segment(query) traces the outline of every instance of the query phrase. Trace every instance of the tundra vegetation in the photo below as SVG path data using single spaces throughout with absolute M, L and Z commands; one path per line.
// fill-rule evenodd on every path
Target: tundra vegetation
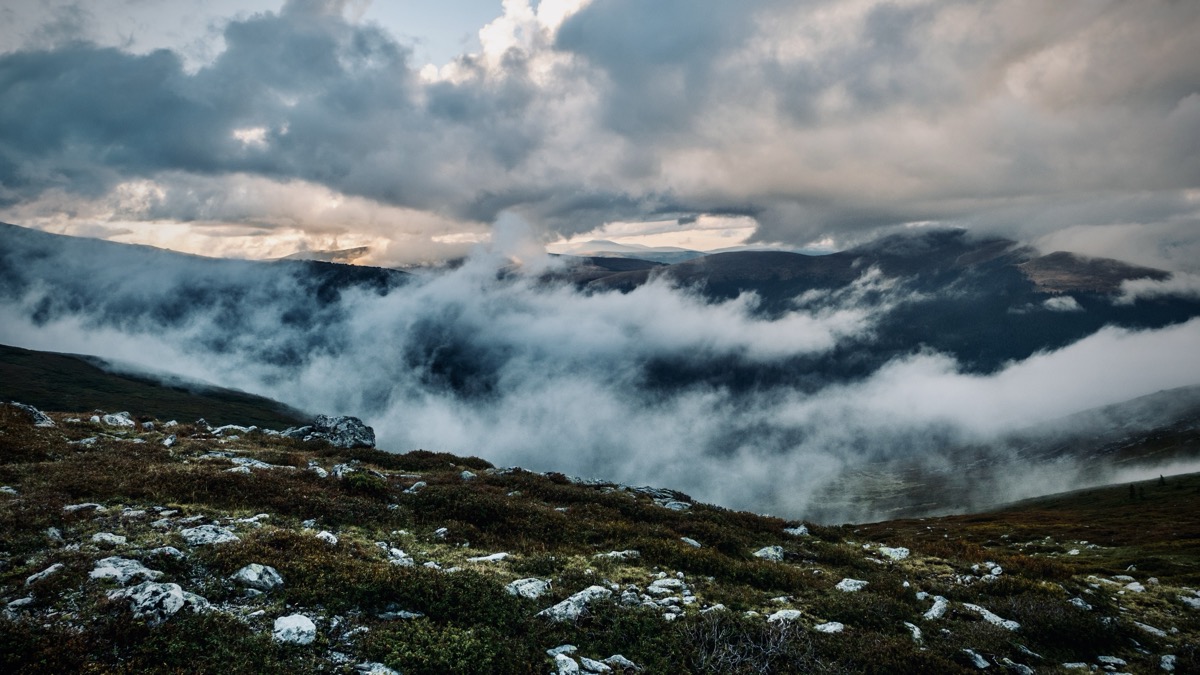
M 261 430 L 88 413 L 33 414 L 26 408 L 0 405 L 0 669 L 5 672 L 446 673 L 608 672 L 855 673 L 1056 672 L 1106 666 L 1118 672 L 1200 672 L 1200 521 L 1195 513 L 1200 474 L 1049 497 L 982 514 L 832 527 L 722 509 L 671 491 L 494 467 L 482 459 L 421 450 L 398 455 L 371 448 L 339 448 L 320 438 L 304 440 Z

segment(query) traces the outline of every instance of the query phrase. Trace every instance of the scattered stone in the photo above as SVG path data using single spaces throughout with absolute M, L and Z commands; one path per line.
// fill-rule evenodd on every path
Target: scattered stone
M 636 550 L 626 550 L 622 551 L 613 551 L 606 553 L 595 554 L 593 557 L 598 558 L 606 558 L 620 560 L 631 560 L 640 558 L 640 551 Z
M 1002 657 L 999 662 L 1006 667 L 1010 671 L 1016 672 L 1020 675 L 1035 675 L 1035 671 L 1031 668 L 1023 664 L 1017 663 L 1006 657 Z
M 468 562 L 497 562 L 502 561 L 510 556 L 510 554 L 506 552 L 502 552 L 489 555 L 467 558 Z
M 1160 669 L 1166 672 L 1174 672 L 1176 669 L 1176 655 L 1163 655 L 1160 660 Z
M 1178 599 L 1184 603 L 1187 606 L 1192 609 L 1200 610 L 1200 598 L 1191 597 L 1185 596 L 1178 596 Z
M 86 510 L 93 510 L 99 512 L 107 511 L 106 507 L 96 503 L 81 503 L 79 504 L 68 505 L 63 507 L 64 512 L 71 513 Z
M 425 481 L 418 481 L 408 488 L 403 491 L 406 494 L 415 494 L 428 485 Z
M 795 527 L 790 527 L 783 530 L 784 533 L 789 535 L 798 537 L 803 536 L 809 536 L 809 531 L 806 525 L 801 524 Z
M 903 624 L 909 631 L 914 642 L 920 643 L 922 640 L 922 630 L 917 626 L 909 622 L 904 622 Z
M 312 644 L 316 637 L 316 627 L 312 620 L 302 614 L 295 614 L 277 618 L 274 623 L 273 634 L 273 639 L 278 642 L 302 645 Z
M 243 567 L 233 574 L 230 578 L 244 586 L 262 591 L 269 591 L 283 585 L 284 580 L 275 568 L 257 563 L 252 563 Z
M 754 556 L 762 559 L 777 562 L 784 560 L 784 549 L 780 546 L 769 546 L 759 549 L 753 553 Z
M 1004 619 L 982 607 L 971 603 L 963 603 L 963 607 L 980 615 L 987 622 L 1001 627 L 1011 631 L 1019 630 L 1020 624 L 1015 621 Z
M 15 496 L 19 494 L 17 490 L 10 486 L 0 486 L 0 493 L 6 494 L 10 495 Z
M 377 614 L 377 618 L 384 620 L 399 620 L 397 619 L 408 620 L 420 618 L 426 616 L 422 613 L 399 609 L 390 609 L 390 610 Z
M 905 560 L 910 554 L 909 548 L 899 547 L 894 548 L 881 546 L 878 550 L 880 554 L 895 561 Z
M 684 543 L 695 548 L 702 548 L 702 545 L 697 540 L 687 537 L 681 537 L 680 540 Z
M 148 552 L 149 555 L 160 556 L 164 556 L 178 558 L 184 557 L 184 553 L 175 547 L 169 546 L 154 548 Z
M 1169 633 L 1153 626 L 1143 623 L 1137 621 L 1133 621 L 1133 624 L 1145 632 L 1156 637 L 1163 638 L 1167 638 Z
M 101 422 L 107 426 L 126 428 L 132 428 L 136 427 L 136 423 L 131 418 L 129 412 L 119 412 L 112 414 L 105 415 L 101 418 Z
M 971 660 L 973 665 L 979 669 L 987 669 L 991 664 L 979 654 L 973 650 L 969 649 L 964 649 L 962 650 Z
M 386 542 L 376 542 L 376 546 L 382 549 L 388 557 L 388 562 L 394 565 L 402 566 L 406 567 L 415 565 L 415 561 L 406 553 L 402 549 L 390 547 Z
M 557 675 L 573 675 L 581 673 L 579 666 L 572 658 L 564 654 L 558 654 L 554 656 Z
M 315 534 L 316 538 L 320 539 L 330 545 L 335 545 L 338 543 L 338 539 L 335 535 L 328 531 L 322 531 Z
M 612 591 L 601 586 L 594 585 L 575 594 L 557 604 L 538 613 L 538 616 L 544 616 L 552 621 L 559 622 L 568 620 L 573 621 L 579 618 L 590 603 L 611 597 Z
M 172 616 L 185 607 L 189 607 L 196 612 L 207 610 L 210 606 L 207 600 L 195 594 L 183 591 L 179 584 L 146 581 L 133 587 L 111 591 L 108 595 L 111 600 L 128 599 L 135 617 L 146 618 L 151 625 L 159 624 Z
M 1130 583 L 1126 584 L 1125 588 L 1130 591 L 1138 593 L 1141 593 L 1145 591 L 1144 587 L 1141 583 L 1135 582 Z
M 440 539 L 445 539 L 449 532 L 448 528 L 444 527 L 441 527 L 436 529 L 433 533 L 434 537 Z
M 161 518 L 150 523 L 151 527 L 158 529 L 164 529 L 168 528 L 172 526 L 172 522 L 167 518 Z
M 468 470 L 461 471 L 460 477 L 462 480 L 467 481 L 474 480 L 477 476 L 472 472 Z
M 1061 667 L 1068 670 L 1088 670 L 1090 669 L 1088 664 L 1084 662 L 1069 662 L 1061 664 Z
M 1128 665 L 1126 661 L 1117 657 L 1109 656 L 1097 656 L 1096 659 L 1099 663 L 1112 666 L 1124 666 Z
M 526 578 L 514 581 L 506 585 L 506 590 L 509 594 L 535 600 L 539 598 L 544 594 L 549 591 L 551 585 L 549 581 L 536 578 Z
M 584 657 L 580 657 L 579 662 L 586 673 L 607 673 L 612 672 L 612 668 L 603 662 Z
M 634 670 L 641 670 L 641 668 L 621 654 L 615 654 L 602 661 L 613 668 L 625 670 L 631 669 Z
M 944 596 L 934 596 L 934 604 L 923 616 L 924 620 L 934 620 L 942 618 L 945 614 L 949 607 L 949 602 Z
M 8 602 L 6 606 L 8 610 L 15 610 L 30 605 L 34 602 L 34 598 L 30 595 L 25 597 Z
M 867 581 L 844 578 L 834 587 L 838 590 L 845 592 L 857 592 L 869 585 Z
M 238 466 L 233 468 L 227 469 L 226 472 L 230 473 L 247 474 L 251 474 L 252 472 L 249 466 Z
M 127 537 L 106 532 L 95 533 L 90 539 L 94 543 L 114 546 L 123 545 L 127 542 Z
M 25 585 L 28 586 L 54 575 L 60 571 L 65 566 L 61 563 L 55 563 L 47 568 L 26 578 Z
M 211 545 L 225 543 L 241 539 L 229 529 L 214 525 L 208 524 L 182 530 L 180 533 L 189 546 Z
M 554 657 L 560 654 L 574 654 L 577 650 L 577 646 L 569 644 L 566 644 L 546 650 L 547 656 Z
M 10 405 L 26 413 L 31 419 L 35 427 L 48 428 L 56 426 L 53 420 L 43 412 L 32 406 L 12 401 Z
M 1080 555 L 1080 550 L 1078 549 L 1072 549 L 1067 552 L 1067 555 L 1076 556 Z
M 333 465 L 331 472 L 335 478 L 341 479 L 350 474 L 355 473 L 355 468 L 348 464 L 342 463 Z
M 676 578 L 662 578 L 651 583 L 647 589 L 647 593 L 654 595 L 671 595 L 685 588 L 685 584 L 680 580 Z
M 71 445 L 75 445 L 83 447 L 90 447 L 95 445 L 99 441 L 99 437 L 94 436 L 75 441 L 71 441 L 67 444 Z
M 814 626 L 814 630 L 819 632 L 831 634 L 840 633 L 844 631 L 845 626 L 839 622 L 827 622 Z
M 49 527 L 46 531 L 46 536 L 52 543 L 59 544 L 64 543 L 64 539 L 61 531 L 55 527 Z
M 153 580 L 162 576 L 161 572 L 147 568 L 140 561 L 119 557 L 109 557 L 97 561 L 94 568 L 89 575 L 91 579 L 114 579 L 119 585 L 124 586 L 131 580 L 137 577 L 141 577 L 145 580 Z
M 784 622 L 797 620 L 801 618 L 802 614 L 800 610 L 790 609 L 783 609 L 785 610 L 780 610 L 770 615 L 767 620 L 770 623 Z
M 1094 607 L 1081 598 L 1075 597 L 1070 600 L 1071 604 L 1085 611 L 1091 611 Z
M 125 508 L 121 514 L 121 517 L 126 518 L 134 519 L 135 518 L 141 518 L 146 515 L 146 511 L 139 509 L 135 509 Z
M 656 501 L 659 505 L 670 510 L 677 511 L 684 511 L 692 508 L 690 503 L 674 500 Z
M 375 662 L 367 662 L 356 665 L 354 668 L 356 673 L 360 675 L 402 675 L 399 672 L 381 663 Z

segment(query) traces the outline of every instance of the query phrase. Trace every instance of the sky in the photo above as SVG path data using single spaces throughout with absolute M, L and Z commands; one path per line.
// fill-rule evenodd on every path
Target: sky
M 951 226 L 1178 271 L 1200 270 L 1200 3 L 1168 0 L 890 0 L 655 0 L 540 0 L 425 2 L 349 0 L 91 0 L 87 2 L 11 0 L 0 7 L 0 221 L 52 231 L 224 256 L 269 258 L 299 251 L 370 247 L 361 263 L 395 265 L 457 257 L 491 238 L 496 223 L 509 216 L 527 222 L 537 242 L 558 251 L 592 239 L 709 250 L 748 243 L 835 250 L 901 228 Z

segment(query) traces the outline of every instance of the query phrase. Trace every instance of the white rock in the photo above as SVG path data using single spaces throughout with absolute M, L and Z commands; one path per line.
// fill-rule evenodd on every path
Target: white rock
M 256 563 L 252 563 L 245 566 L 233 574 L 230 578 L 244 586 L 262 591 L 268 591 L 283 585 L 283 579 L 275 568 Z
M 127 541 L 126 537 L 106 532 L 101 532 L 93 535 L 91 538 L 92 543 L 111 545 L 124 545 Z
M 164 438 L 161 444 L 163 447 L 170 448 L 174 446 L 177 442 L 177 437 L 174 433 Z
M 910 632 L 912 638 L 914 642 L 920 643 L 922 640 L 922 632 L 920 628 L 914 624 L 907 622 L 902 623 Z
M 17 490 L 10 486 L 0 486 L 0 493 L 15 496 L 19 494 Z
M 184 556 L 183 552 L 176 548 L 171 546 L 166 546 L 153 549 L 147 553 L 151 555 L 165 556 L 179 558 L 185 557 Z
M 752 554 L 756 557 L 766 560 L 778 562 L 784 560 L 784 549 L 780 546 L 767 546 L 756 551 Z
M 35 427 L 44 428 L 56 427 L 54 421 L 46 414 L 32 406 L 12 401 L 10 405 L 19 409 L 26 413 L 31 419 Z
M 593 557 L 598 558 L 606 558 L 620 560 L 628 560 L 640 558 L 640 552 L 636 550 L 626 550 L 622 551 L 613 551 L 606 553 L 595 554 Z
M 89 575 L 92 579 L 114 579 L 123 586 L 136 577 L 141 577 L 146 580 L 153 580 L 162 576 L 161 572 L 146 568 L 140 561 L 119 557 L 108 557 L 96 562 L 94 568 Z
M 1125 588 L 1133 592 L 1140 593 L 1144 592 L 1145 590 L 1144 586 L 1140 583 L 1136 582 L 1133 582 L 1126 584 Z
M 934 596 L 934 604 L 923 616 L 924 620 L 934 620 L 942 618 L 945 614 L 949 607 L 949 602 L 944 596 Z
M 60 530 L 55 527 L 49 527 L 46 531 L 46 536 L 51 542 L 59 544 L 64 543 L 64 539 Z
M 1080 555 L 1080 550 L 1078 549 L 1072 549 L 1067 552 L 1067 555 L 1076 556 Z M 1065 668 L 1065 663 L 1064 666 Z
M 680 540 L 684 543 L 695 548 L 700 548 L 703 546 L 697 540 L 687 537 L 681 537 Z
M 467 481 L 473 480 L 478 476 L 472 472 L 468 470 L 461 471 L 460 477 L 462 480 Z
M 1185 596 L 1178 596 L 1178 599 L 1191 609 L 1195 609 L 1200 610 L 1200 598 L 1191 597 Z
M 536 578 L 527 578 L 514 581 L 506 585 L 506 590 L 509 594 L 530 599 L 537 599 L 550 590 L 551 585 L 549 581 Z
M 1020 624 L 1015 621 L 1004 619 L 982 607 L 971 603 L 963 603 L 963 607 L 980 615 L 987 622 L 1001 627 L 1011 631 L 1019 630 Z
M 546 650 L 547 656 L 554 657 L 560 654 L 574 654 L 578 649 L 575 645 L 566 644 Z
M 106 511 L 106 507 L 96 503 L 81 503 L 79 504 L 68 505 L 63 507 L 64 512 L 71 513 L 84 510 L 93 510 L 99 512 Z
M 727 609 L 725 605 L 719 603 L 701 610 L 700 611 L 701 614 L 705 614 L 713 612 L 723 611 Z
M 171 527 L 172 523 L 168 518 L 161 518 L 150 523 L 151 527 L 158 529 L 165 529 Z
M 895 561 L 905 560 L 910 554 L 909 548 L 899 547 L 894 548 L 881 546 L 878 550 L 880 554 Z
M 381 663 L 375 662 L 365 662 L 355 666 L 355 671 L 360 675 L 401 675 L 401 673 Z
M 34 598 L 31 596 L 27 596 L 22 598 L 16 599 L 8 602 L 6 606 L 8 610 L 13 610 L 30 605 L 34 602 Z
M 228 529 L 215 525 L 208 524 L 182 530 L 180 534 L 190 546 L 211 545 L 238 541 L 240 538 Z
M 579 661 L 585 673 L 607 673 L 612 672 L 612 668 L 603 662 L 585 657 L 580 657 Z
M 770 623 L 784 622 L 797 620 L 801 618 L 802 614 L 800 610 L 790 609 L 783 609 L 770 614 L 767 620 Z
M 810 534 L 806 525 L 802 524 L 796 527 L 786 528 L 782 531 L 788 535 L 800 537 L 801 536 L 807 536 Z
M 1163 655 L 1160 660 L 1160 669 L 1166 672 L 1174 672 L 1176 668 L 1176 655 Z
M 573 621 L 579 618 L 590 603 L 611 597 L 612 591 L 604 587 L 594 585 L 575 594 L 557 604 L 538 613 L 538 616 L 543 616 L 553 621 Z
M 415 494 L 419 492 L 423 488 L 427 487 L 427 483 L 424 481 L 418 481 L 411 486 L 403 491 L 406 494 Z
M 274 623 L 273 632 L 273 639 L 278 642 L 302 645 L 312 644 L 316 637 L 316 627 L 312 620 L 302 614 L 295 614 L 277 618 Z
M 867 581 L 851 579 L 852 578 L 844 578 L 834 587 L 838 590 L 845 592 L 856 592 L 864 588 L 868 585 Z
M 629 669 L 640 670 L 641 668 L 621 654 L 615 654 L 603 660 L 603 662 L 612 667 L 624 670 Z
M 827 622 L 814 626 L 814 630 L 819 632 L 831 634 L 840 633 L 844 631 L 845 626 L 839 622 Z
M 1061 667 L 1068 670 L 1088 670 L 1090 669 L 1088 664 L 1083 662 L 1069 662 L 1061 664 Z
M 1097 656 L 1096 660 L 1102 664 L 1114 666 L 1124 666 L 1128 665 L 1126 661 L 1117 657 L 1107 656 Z
M 316 538 L 320 539 L 330 545 L 335 545 L 338 543 L 338 539 L 335 535 L 330 532 L 326 531 L 322 531 L 315 534 Z
M 25 585 L 28 586 L 52 576 L 60 571 L 65 566 L 61 563 L 55 563 L 47 568 L 26 578 Z
M 1081 598 L 1077 597 L 1071 599 L 1070 602 L 1073 605 L 1081 609 L 1087 611 L 1091 611 L 1094 607 Z
M 976 652 L 970 649 L 961 650 L 971 658 L 973 665 L 980 669 L 986 669 L 991 665 L 989 662 Z
M 467 561 L 472 562 L 498 562 L 503 560 L 510 556 L 510 554 L 506 552 L 502 552 L 483 556 L 473 557 L 467 558 Z
M 1168 634 L 1166 631 L 1144 623 L 1133 621 L 1134 625 L 1145 632 L 1156 637 L 1163 638 L 1167 638 Z
M 172 616 L 185 607 L 189 607 L 194 611 L 204 611 L 210 607 L 207 600 L 195 594 L 183 591 L 179 585 L 172 583 L 162 583 L 147 581 L 132 587 L 108 592 L 108 597 L 113 600 L 128 599 L 135 617 L 148 619 L 151 624 L 158 624 Z
M 554 656 L 557 675 L 574 675 L 582 672 L 574 659 L 564 654 L 558 654 Z
M 112 414 L 104 415 L 101 419 L 102 423 L 108 426 L 126 428 L 133 428 L 137 425 L 131 418 L 129 412 L 120 412 Z

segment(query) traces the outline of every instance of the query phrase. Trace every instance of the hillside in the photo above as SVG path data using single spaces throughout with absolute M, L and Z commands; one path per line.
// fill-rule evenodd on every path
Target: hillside
M 989 514 L 826 528 L 714 507 L 670 491 L 493 467 L 481 459 L 421 451 L 395 455 L 368 448 L 344 449 L 255 430 L 209 428 L 138 417 L 145 425 L 56 412 L 40 427 L 25 409 L 0 407 L 0 600 L 0 667 L 6 672 L 334 672 L 473 673 L 580 672 L 976 672 L 1063 672 L 1080 664 L 1133 672 L 1200 669 L 1200 524 L 1194 510 L 1200 474 L 1089 491 L 1014 505 Z
M 115 373 L 96 364 L 104 364 L 98 359 L 30 350 L 0 345 L 0 401 L 18 400 L 40 408 L 56 410 L 87 410 L 94 406 L 111 410 L 127 406 L 148 415 L 164 419 L 206 419 L 216 425 L 236 423 L 272 427 L 298 425 L 305 419 L 303 414 L 272 400 L 238 391 L 180 381 L 170 385 L 146 376 Z

